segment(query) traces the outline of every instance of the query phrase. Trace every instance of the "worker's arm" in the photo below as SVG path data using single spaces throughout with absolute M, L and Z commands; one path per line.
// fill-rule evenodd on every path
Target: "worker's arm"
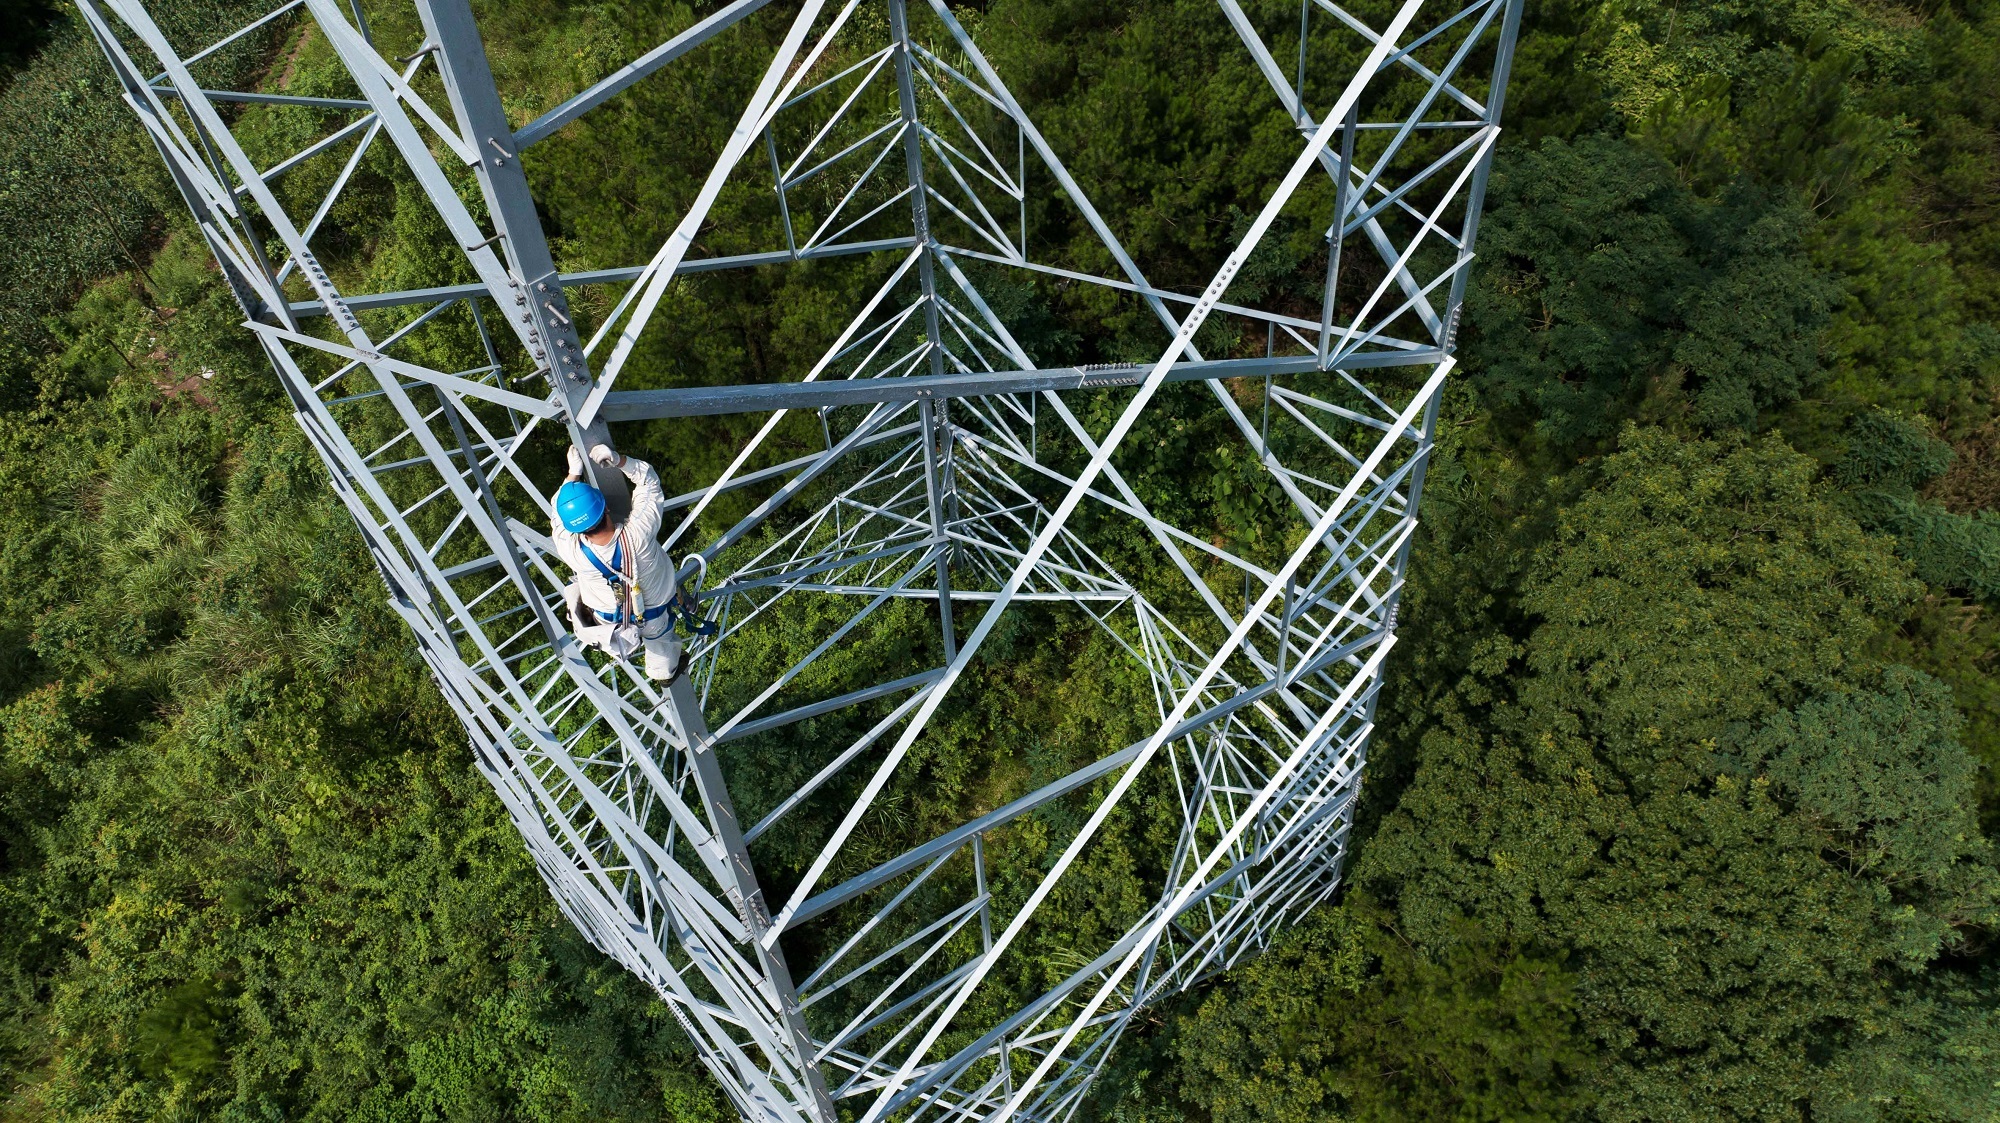
M 554 504 L 550 503 L 550 537 L 557 545 L 559 549 L 567 542 L 575 540 L 578 536 L 568 530 L 562 523 L 560 517 L 555 513 Z
M 567 451 L 569 474 L 564 478 L 563 484 L 585 480 L 584 462 L 582 457 L 573 445 Z M 550 516 L 553 540 L 560 544 L 567 539 L 576 537 L 564 527 L 557 512 L 555 498 L 552 494 L 547 504 Z
M 654 467 L 649 462 L 625 456 L 618 465 L 632 486 L 631 507 L 627 522 L 628 529 L 636 537 L 644 541 L 657 541 L 661 526 L 665 499 L 662 483 Z
M 616 453 L 607 446 L 600 444 L 589 450 L 592 462 L 604 467 L 615 467 L 626 477 L 632 487 L 630 512 L 625 523 L 628 532 L 641 541 L 656 541 L 661 525 L 665 498 L 662 485 L 655 469 L 646 461 Z

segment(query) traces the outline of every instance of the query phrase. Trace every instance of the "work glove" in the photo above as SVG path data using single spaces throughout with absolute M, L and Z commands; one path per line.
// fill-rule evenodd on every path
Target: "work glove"
M 569 473 L 571 477 L 581 478 L 585 476 L 584 463 L 581 452 L 572 444 L 567 449 L 567 460 Z
M 592 447 L 590 451 L 590 459 L 596 464 L 606 467 L 617 467 L 621 460 L 620 456 L 607 445 L 599 444 Z

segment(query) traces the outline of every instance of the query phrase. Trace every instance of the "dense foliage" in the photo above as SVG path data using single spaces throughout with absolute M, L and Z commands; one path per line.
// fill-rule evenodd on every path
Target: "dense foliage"
M 1330 1119 L 1985 1120 L 2000 1117 L 2000 666 L 2000 3 L 1530 2 L 1456 380 L 1447 402 L 1345 897 L 1213 988 L 1143 1017 L 1087 1107 L 1094 1118 L 1289 1123 Z M 193 232 L 72 11 L 14 2 L 3 139 L 0 148 L 0 800 L 0 1119 L 724 1119 L 665 1008 L 561 922 L 416 659 Z M 994 0 L 965 8 L 992 57 L 1157 281 L 1198 285 L 1283 166 L 1293 139 L 1209 0 Z M 677 217 L 775 25 L 751 20 L 538 149 L 529 165 L 566 269 L 641 260 Z M 1066 631 L 1001 635 L 981 674 L 1000 705 L 945 713 L 910 797 L 916 823 L 1000 774 L 1058 771 L 1131 734 L 1131 683 L 1045 674 Z M 679 283 L 637 369 L 680 382 L 797 376 L 781 364 L 838 328 L 833 294 L 868 280 L 860 265 L 824 264 Z M 511 111 L 525 119 L 690 22 L 700 7 L 654 0 L 527 4 L 490 0 L 481 15 Z M 1230 540 L 1254 540 L 1269 485 L 1166 396 L 1159 427 L 1120 468 L 1162 513 Z M 1129 359 L 1154 342 L 1145 314 L 1082 292 L 994 285 L 1043 360 Z M 348 197 L 392 217 L 378 237 L 328 250 L 331 266 L 368 285 L 434 283 L 442 232 L 371 157 Z M 280 25 L 221 61 L 292 93 L 335 92 L 326 45 Z M 1308 226 L 1280 227 L 1244 277 L 1274 301 L 1312 290 Z M 727 445 L 718 429 L 650 422 L 631 436 L 655 460 L 703 467 Z M 731 187 L 704 250 L 744 251 L 771 198 Z M 257 5 L 152 0 L 176 36 L 201 40 Z M 1078 925 L 1115 924 L 1122 882 L 1111 874 L 1054 903 Z M 251 147 L 296 145 L 313 123 L 256 106 L 237 120 Z M 379 35 L 412 49 L 421 37 L 400 5 L 364 3 Z M 785 783 L 783 746 L 745 743 L 745 774 Z M 1088 246 L 1041 222 L 1053 252 L 1090 266 Z M 866 678 L 867 643 L 814 671 Z M 325 189 L 309 167 L 280 183 L 295 202 Z M 741 658 L 782 660 L 786 634 Z M 1248 5 L 1276 29 L 1288 4 Z

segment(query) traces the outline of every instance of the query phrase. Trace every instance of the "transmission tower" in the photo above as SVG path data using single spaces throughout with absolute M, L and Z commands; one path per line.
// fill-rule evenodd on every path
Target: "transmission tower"
M 1268 198 L 1242 200 L 1247 226 L 1198 295 L 1150 282 L 945 0 L 734 0 L 542 116 L 516 127 L 498 93 L 468 0 L 412 0 L 426 38 L 403 58 L 378 43 L 358 1 L 290 0 L 216 44 L 170 42 L 140 0 L 80 0 L 81 10 L 179 189 L 422 652 L 557 903 L 586 937 L 660 993 L 743 1118 L 774 1123 L 1070 1116 L 1133 1012 L 1234 965 L 1336 889 L 1497 134 L 1521 0 L 1343 6 L 1218 5 L 1292 131 L 1290 167 Z M 570 635 L 545 506 L 563 445 L 611 444 L 626 423 L 727 414 L 761 418 L 719 475 L 667 500 L 666 541 L 718 635 L 693 644 L 694 669 L 665 691 Z M 779 42 L 705 180 L 651 261 L 584 273 L 559 273 L 522 165 L 528 150 L 716 36 L 756 30 Z M 1140 738 L 1053 771 L 1030 760 L 949 806 L 909 813 L 939 715 L 977 689 L 989 640 L 1018 627 L 1093 629 L 1145 688 Z M 874 268 L 844 330 L 791 381 L 650 389 L 641 349 L 678 277 L 863 255 Z M 427 199 L 458 248 L 456 283 L 388 293 L 343 288 L 313 249 L 344 221 L 341 194 L 369 158 Z M 1220 419 L 1277 511 L 1247 544 L 1196 518 L 1165 518 L 1148 484 L 1121 472 L 1134 442 L 1155 440 L 1169 401 L 1181 418 Z M 1160 349 L 1146 362 L 1039 368 L 989 280 L 1085 292 L 1158 321 Z M 311 27 L 346 69 L 339 97 L 205 85 L 204 62 L 244 36 L 300 36 Z M 723 190 L 758 176 L 777 202 L 764 253 L 692 257 Z M 1266 299 L 1240 276 L 1275 227 L 1305 231 L 1317 292 Z M 310 141 L 259 162 L 236 133 L 246 103 L 296 115 Z M 858 684 L 824 672 L 833 653 L 899 628 L 901 664 Z M 1030 216 L 1094 238 L 1094 253 L 1052 259 Z M 321 167 L 312 210 L 287 208 L 279 181 Z

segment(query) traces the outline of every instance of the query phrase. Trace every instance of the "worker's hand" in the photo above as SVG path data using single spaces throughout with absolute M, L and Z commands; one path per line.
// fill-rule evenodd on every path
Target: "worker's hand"
M 581 454 L 575 446 L 571 445 L 567 449 L 567 458 L 569 474 L 571 478 L 581 478 L 585 476 L 584 462 Z
M 619 465 L 621 457 L 607 445 L 599 443 L 590 449 L 590 459 L 598 465 L 608 467 L 615 467 Z

